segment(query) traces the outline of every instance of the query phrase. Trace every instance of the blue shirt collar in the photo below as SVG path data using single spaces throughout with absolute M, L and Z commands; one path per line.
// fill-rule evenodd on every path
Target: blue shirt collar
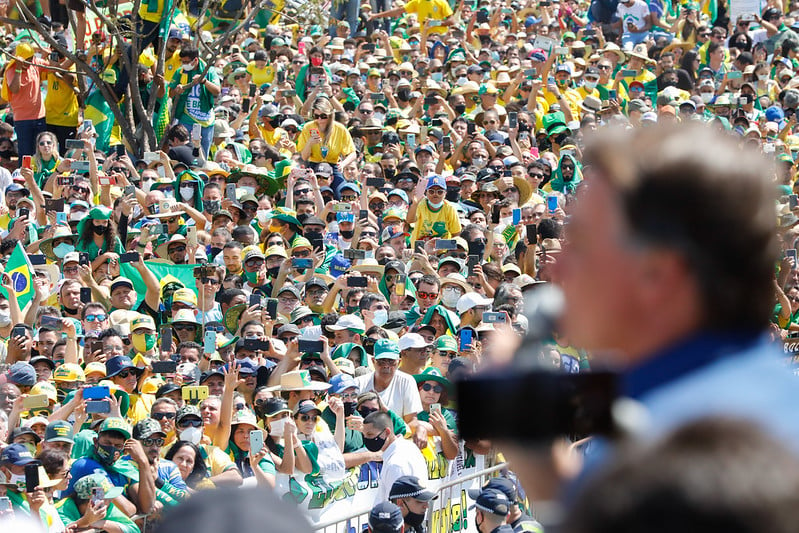
M 650 391 L 729 355 L 743 351 L 765 341 L 765 336 L 757 332 L 730 332 L 698 333 L 677 342 L 657 352 L 629 370 L 622 377 L 622 393 L 629 397 L 639 399 Z

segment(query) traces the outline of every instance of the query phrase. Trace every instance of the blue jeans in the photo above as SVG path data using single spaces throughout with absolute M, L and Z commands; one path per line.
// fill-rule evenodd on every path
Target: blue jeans
M 209 126 L 201 128 L 201 156 L 207 161 L 210 147 L 213 141 L 213 134 L 214 128 L 213 124 Z M 190 134 L 191 134 L 194 123 L 178 122 L 185 127 Z
M 371 0 L 372 8 L 374 13 L 376 13 L 388 10 L 391 6 L 391 2 L 388 0 Z M 373 21 L 377 23 L 379 29 L 382 29 L 391 35 L 391 22 L 389 18 L 384 18 Z
M 645 41 L 649 35 L 649 31 L 645 31 L 636 33 L 626 32 L 622 35 L 622 49 L 626 51 L 632 50 L 634 46 L 641 43 Z
M 36 137 L 42 132 L 46 131 L 46 122 L 45 118 L 30 120 L 15 120 L 14 125 L 14 129 L 17 137 L 18 151 L 21 160 L 22 156 L 27 155 L 34 155 L 36 151 Z
M 340 5 L 335 5 L 335 0 L 331 7 L 330 17 L 338 21 L 345 20 L 350 24 L 350 33 L 349 37 L 353 37 L 357 30 L 359 22 L 359 16 L 360 4 L 358 0 L 341 0 Z M 331 37 L 336 37 L 336 23 L 330 25 L 330 33 Z

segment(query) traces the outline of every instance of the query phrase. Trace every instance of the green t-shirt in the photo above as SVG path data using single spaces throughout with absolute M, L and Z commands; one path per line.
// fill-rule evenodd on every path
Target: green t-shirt
M 445 418 L 448 429 L 453 431 L 457 431 L 457 424 L 455 418 L 452 414 L 448 409 L 442 409 L 441 413 Z M 424 410 L 417 414 L 417 419 L 424 422 L 429 422 L 430 418 L 429 412 Z
M 214 110 L 215 98 L 201 82 L 184 91 L 176 100 L 174 118 L 183 123 L 197 123 L 204 127 L 211 126 L 215 119 Z M 181 71 L 175 74 L 168 88 L 172 89 L 180 85 L 189 85 L 195 75 L 201 75 L 204 69 L 204 65 L 201 61 L 195 70 L 188 72 Z M 214 84 L 220 84 L 219 77 L 214 68 L 210 68 L 205 75 L 206 80 Z

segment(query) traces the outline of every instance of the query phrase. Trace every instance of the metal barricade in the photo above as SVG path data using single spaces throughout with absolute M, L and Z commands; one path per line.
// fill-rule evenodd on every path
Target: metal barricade
M 313 526 L 315 530 L 321 533 L 351 532 L 358 533 L 365 530 L 368 525 L 368 518 L 371 507 L 355 511 L 345 517 L 318 523 Z
M 452 525 L 457 521 L 444 518 L 449 518 L 446 513 L 442 512 L 445 507 L 449 505 L 453 496 L 453 492 L 465 482 L 480 478 L 480 487 L 494 474 L 508 467 L 505 462 L 486 468 L 441 484 L 436 491 L 438 497 L 431 501 L 430 507 L 428 510 L 428 532 L 449 533 L 453 530 Z M 436 521 L 440 522 L 442 526 L 438 527 Z M 466 510 L 464 508 L 463 513 L 465 517 Z

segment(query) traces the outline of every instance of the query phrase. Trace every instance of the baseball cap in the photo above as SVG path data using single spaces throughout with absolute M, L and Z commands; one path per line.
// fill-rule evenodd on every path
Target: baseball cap
M 95 489 L 99 488 L 103 489 L 104 499 L 109 500 L 113 499 L 121 495 L 123 491 L 123 487 L 114 486 L 106 475 L 99 473 L 94 473 L 83 477 L 76 481 L 74 485 L 74 490 L 78 498 L 85 500 L 91 500 Z
M 503 477 L 493 477 L 480 489 L 472 489 L 468 490 L 469 497 L 475 500 L 479 497 L 480 492 L 490 489 L 498 491 L 503 493 L 512 504 L 518 501 L 518 492 L 515 485 L 510 479 Z
M 111 294 L 117 288 L 121 286 L 126 286 L 130 288 L 130 289 L 134 289 L 133 282 L 128 278 L 120 276 L 113 280 L 110 289 Z
M 17 443 L 18 444 L 12 444 L 6 447 L 0 454 L 0 464 L 11 464 L 15 466 L 23 466 L 36 461 L 36 460 L 25 445 Z
M 159 422 L 152 418 L 144 418 L 135 424 L 132 433 L 132 437 L 137 440 L 140 440 L 148 438 L 155 434 L 161 434 L 165 436 L 165 434 Z
M 370 511 L 368 521 L 370 529 L 375 533 L 398 533 L 402 530 L 404 523 L 402 512 L 400 508 L 395 504 L 391 502 L 381 502 L 374 506 Z
M 333 376 L 329 381 L 331 386 L 328 390 L 328 393 L 339 394 L 345 390 L 354 387 L 358 390 L 358 386 L 353 377 L 345 373 L 341 373 Z M 350 359 L 341 359 L 345 361 Z
M 398 345 L 400 352 L 407 349 L 420 348 L 424 348 L 430 346 L 431 344 L 425 341 L 423 337 L 417 333 L 407 333 L 399 339 Z
M 329 331 L 337 331 L 348 330 L 362 334 L 365 332 L 365 323 L 359 316 L 350 314 L 341 316 L 335 324 L 326 326 Z
M 315 411 L 321 414 L 321 411 L 312 400 L 303 400 L 298 403 L 296 410 L 296 414 L 305 414 L 310 413 Z
M 28 387 L 32 387 L 36 382 L 36 373 L 34 367 L 30 364 L 26 362 L 16 362 L 7 370 L 7 378 L 9 382 L 14 384 Z
M 114 431 L 123 435 L 127 439 L 131 439 L 131 430 L 130 426 L 123 418 L 115 417 L 108 417 L 102 422 L 97 434 L 109 431 Z
M 57 420 L 48 424 L 45 430 L 45 436 L 44 438 L 45 442 L 64 442 L 73 443 L 74 441 L 72 436 L 73 432 L 72 425 L 67 421 L 61 420 Z
M 484 512 L 490 513 L 499 516 L 506 516 L 509 511 L 510 501 L 504 493 L 498 490 L 492 489 L 482 489 L 476 498 L 476 502 L 470 508 L 474 508 L 479 509 Z
M 476 292 L 468 292 L 460 297 L 456 305 L 456 309 L 458 313 L 463 313 L 477 306 L 488 306 L 493 303 L 493 299 L 486 298 Z
M 428 181 L 426 186 L 426 190 L 435 187 L 439 187 L 446 190 L 446 179 L 439 175 L 433 175 L 428 178 Z
M 396 342 L 389 339 L 379 339 L 374 346 L 374 360 L 385 359 L 393 359 L 395 360 L 399 359 L 400 354 L 400 350 Z

